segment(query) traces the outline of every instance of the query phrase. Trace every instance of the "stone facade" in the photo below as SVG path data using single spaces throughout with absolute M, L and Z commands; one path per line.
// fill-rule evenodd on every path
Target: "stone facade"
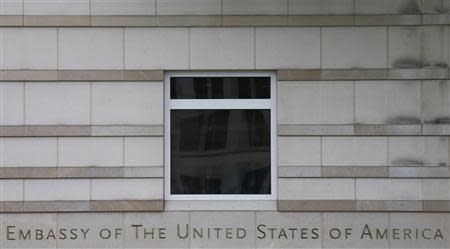
M 328 248 L 450 248 L 450 159 L 449 0 L 104 0 L 62 0 L 56 1 L 0 0 L 0 187 L 1 248 Z M 176 71 L 262 71 L 277 72 L 277 147 L 278 159 L 277 200 L 253 201 L 182 201 L 164 200 L 164 111 L 164 75 Z M 188 224 L 192 227 L 246 227 L 247 237 L 238 239 L 135 239 L 134 223 L 166 228 L 169 235 L 177 235 L 177 224 Z M 45 228 L 90 227 L 92 233 L 103 228 L 121 228 L 121 234 L 115 239 L 88 238 L 84 240 L 8 240 L 6 227 L 11 224 L 24 228 Z M 318 229 L 319 238 L 301 239 L 261 238 L 264 228 L 302 227 Z M 393 229 L 440 229 L 444 238 L 435 240 L 425 238 L 397 239 Z M 373 228 L 388 229 L 389 239 L 371 239 L 367 233 L 361 238 L 366 223 Z M 337 228 L 353 228 L 353 237 L 333 238 L 331 230 Z

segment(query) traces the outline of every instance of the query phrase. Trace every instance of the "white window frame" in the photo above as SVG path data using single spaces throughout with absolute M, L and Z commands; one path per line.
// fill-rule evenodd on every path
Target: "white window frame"
M 164 149 L 164 184 L 165 190 L 164 192 L 165 200 L 276 200 L 277 194 L 277 129 L 276 84 L 276 73 L 264 71 L 210 71 L 178 72 L 168 72 L 165 74 L 164 87 L 164 130 L 165 134 Z M 171 148 L 170 143 L 171 139 L 170 128 L 171 123 L 170 118 L 170 111 L 173 109 L 266 109 L 270 109 L 271 125 L 271 193 L 266 195 L 258 194 L 251 195 L 245 194 L 240 195 L 226 194 L 212 194 L 184 195 L 171 194 L 170 170 L 171 166 L 170 158 Z M 170 81 L 171 77 L 270 77 L 271 99 L 184 99 L 170 100 Z

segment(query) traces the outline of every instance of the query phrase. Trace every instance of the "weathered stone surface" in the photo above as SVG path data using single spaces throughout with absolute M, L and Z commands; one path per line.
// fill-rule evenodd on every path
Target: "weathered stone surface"
M 90 26 L 90 16 L 86 15 L 87 16 L 79 15 L 24 15 L 24 25 L 27 26 L 77 26 L 75 27 L 84 26 Z
M 389 176 L 391 177 L 406 178 L 429 178 L 450 177 L 450 167 L 447 166 L 443 167 L 422 167 L 414 166 L 412 167 L 389 167 Z
M 90 205 L 89 201 L 25 201 L 23 204 L 23 212 L 36 212 L 40 213 L 53 212 L 86 212 L 90 211 Z
M 278 135 L 283 136 L 314 136 L 321 135 L 325 136 L 342 135 L 347 135 L 349 136 L 354 135 L 354 125 L 303 125 L 305 124 L 292 125 L 278 124 Z
M 0 178 L 53 178 L 57 177 L 57 167 L 1 167 L 0 170 Z
M 377 200 L 379 201 L 373 200 L 357 200 L 356 203 L 356 211 L 370 211 L 377 212 L 375 211 L 384 212 L 401 212 L 399 211 L 406 212 L 419 212 L 423 211 L 423 201 L 389 201 Z
M 164 204 L 162 200 L 114 200 L 110 201 L 90 201 L 90 210 L 94 212 L 119 212 L 117 211 L 141 212 L 148 211 L 146 212 L 157 211 L 163 211 Z
M 315 211 L 313 212 L 321 211 L 345 211 L 349 212 L 352 211 L 356 211 L 356 202 L 352 200 L 278 200 L 278 211 Z
M 288 17 L 286 16 L 223 16 L 222 19 L 222 25 L 225 26 L 261 26 L 265 27 L 276 26 L 287 26 L 288 21 Z M 214 25 L 210 25 L 208 26 L 212 26 Z
M 389 175 L 389 168 L 387 167 L 352 167 L 343 166 L 339 167 L 322 167 L 321 174 L 322 177 L 368 177 L 372 178 L 383 177 L 388 177 Z
M 414 125 L 408 124 L 392 125 L 394 124 L 380 124 L 376 125 L 370 124 L 355 124 L 355 135 L 362 135 L 371 136 L 369 135 L 381 136 L 409 135 L 421 135 L 422 126 L 419 124 Z
M 92 136 L 162 136 L 164 131 L 163 130 L 163 125 L 141 125 L 109 126 L 106 125 L 104 126 L 101 125 L 91 126 L 91 132 Z
M 321 76 L 321 70 L 319 69 L 299 69 L 295 70 L 283 69 L 279 69 L 281 70 L 277 70 L 277 79 L 280 81 L 288 81 L 309 80 L 320 80 Z
M 355 25 L 410 25 L 420 25 L 421 23 L 421 15 L 358 15 L 354 17 L 355 21 Z
M 156 16 L 144 16 L 134 15 L 136 16 L 127 15 L 123 16 L 119 15 L 104 16 L 96 15 L 90 15 L 90 26 L 121 26 L 132 27 L 145 26 L 147 27 L 156 26 Z
M 287 178 L 308 177 L 320 177 L 321 175 L 321 167 L 316 167 L 318 166 L 312 167 L 306 167 L 304 166 L 300 167 L 290 166 L 286 167 L 280 166 L 278 168 L 278 177 Z
M 54 70 L 1 70 L 0 73 L 0 80 L 3 81 L 54 81 L 58 79 L 58 71 Z

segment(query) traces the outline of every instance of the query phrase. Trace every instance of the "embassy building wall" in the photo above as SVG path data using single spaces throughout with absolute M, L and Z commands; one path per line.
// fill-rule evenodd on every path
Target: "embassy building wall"
M 0 220 L 0 248 L 450 248 L 450 159 L 449 0 L 46 0 L 0 0 Z

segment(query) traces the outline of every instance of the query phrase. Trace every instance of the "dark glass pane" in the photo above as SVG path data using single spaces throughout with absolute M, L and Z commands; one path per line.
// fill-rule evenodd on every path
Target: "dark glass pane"
M 270 98 L 270 77 L 172 77 L 170 83 L 171 99 L 263 99 Z
M 270 194 L 271 190 L 270 119 L 270 110 L 171 110 L 171 194 Z

